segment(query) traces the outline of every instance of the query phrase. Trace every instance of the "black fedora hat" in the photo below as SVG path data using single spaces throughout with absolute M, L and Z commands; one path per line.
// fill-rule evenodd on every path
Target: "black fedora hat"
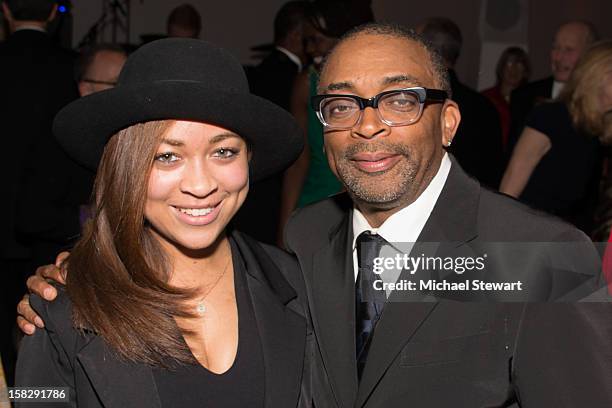
M 90 168 L 96 169 L 107 140 L 117 132 L 132 125 L 148 121 L 171 119 L 204 122 L 231 130 L 247 140 L 252 149 L 250 166 L 251 180 L 258 180 L 283 169 L 293 162 L 303 148 L 303 138 L 297 124 L 288 112 L 268 101 L 250 93 L 245 73 L 239 62 L 226 51 L 210 43 L 201 40 L 172 38 L 155 41 L 140 48 L 129 57 L 121 73 L 116 87 L 78 99 L 61 110 L 55 118 L 53 128 L 54 134 L 67 153 L 77 161 Z

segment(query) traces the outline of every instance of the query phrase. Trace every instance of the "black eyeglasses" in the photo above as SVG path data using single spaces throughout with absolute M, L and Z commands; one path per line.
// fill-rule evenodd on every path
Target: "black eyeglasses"
M 422 114 L 425 102 L 442 103 L 448 98 L 447 92 L 442 90 L 419 87 L 401 89 L 386 91 L 368 99 L 353 95 L 326 94 L 313 96 L 311 100 L 311 106 L 316 113 L 321 123 L 326 127 L 336 129 L 350 129 L 359 123 L 365 108 L 370 107 L 376 110 L 381 121 L 390 126 L 404 126 L 418 121 Z

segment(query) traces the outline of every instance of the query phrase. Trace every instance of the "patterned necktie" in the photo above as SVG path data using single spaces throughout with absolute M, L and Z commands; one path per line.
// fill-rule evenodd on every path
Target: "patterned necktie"
M 356 282 L 356 352 L 358 375 L 360 379 L 367 359 L 369 344 L 374 329 L 382 313 L 386 299 L 385 290 L 374 290 L 373 283 L 381 277 L 374 273 L 374 259 L 379 256 L 380 250 L 387 242 L 379 235 L 366 231 L 358 236 L 356 243 L 358 266 L 358 274 Z

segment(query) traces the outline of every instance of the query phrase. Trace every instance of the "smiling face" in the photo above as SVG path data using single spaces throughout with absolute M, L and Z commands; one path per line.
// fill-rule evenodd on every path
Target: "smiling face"
M 145 216 L 153 232 L 164 248 L 171 250 L 200 250 L 212 246 L 222 234 L 225 228 L 245 200 L 248 190 L 248 155 L 246 143 L 241 137 L 225 129 L 204 123 L 181 121 L 176 121 L 163 135 L 157 151 L 149 178 L 147 196 L 145 207 Z
M 444 151 L 443 146 L 451 141 L 461 117 L 455 102 L 448 100 L 443 104 L 425 105 L 421 118 L 411 125 L 390 127 L 380 120 L 376 112 L 370 107 L 363 111 L 361 119 L 353 128 L 346 130 L 325 129 L 325 147 L 330 167 L 343 183 L 357 205 L 372 222 L 366 213 L 378 213 L 383 220 L 393 213 L 413 202 L 427 186 L 438 170 Z M 321 76 L 320 91 L 327 94 L 352 94 L 367 98 L 372 97 L 383 91 L 418 86 L 437 89 L 441 86 L 435 78 L 429 54 L 421 45 L 409 39 L 373 34 L 362 34 L 341 43 L 331 54 Z
M 556 81 L 562 82 L 566 82 L 569 78 L 578 60 L 585 50 L 588 44 L 588 28 L 582 24 L 578 23 L 569 23 L 562 26 L 558 31 L 555 36 L 551 52 L 551 62 L 553 75 Z

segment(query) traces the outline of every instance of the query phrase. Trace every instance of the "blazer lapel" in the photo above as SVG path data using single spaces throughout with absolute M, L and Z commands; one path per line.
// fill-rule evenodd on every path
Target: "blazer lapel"
M 77 353 L 77 357 L 88 377 L 96 393 L 99 397 L 104 407 L 109 408 L 120 408 L 134 406 L 144 406 L 152 408 L 162 408 L 151 368 L 143 364 L 137 364 L 121 361 L 108 349 L 101 337 L 95 336 L 90 342 Z
M 265 407 L 296 407 L 300 390 L 305 352 L 306 328 L 306 322 L 305 317 L 301 316 L 286 306 L 293 300 L 297 299 L 297 294 L 285 279 L 278 268 L 264 251 L 259 244 L 247 237 L 236 234 L 232 234 L 245 262 L 247 270 L 247 283 L 259 332 L 262 348 L 265 373 Z
M 357 390 L 357 380 L 355 348 L 355 318 L 354 275 L 352 262 L 350 214 L 346 214 L 338 226 L 332 229 L 329 245 L 324 246 L 313 254 L 311 277 L 312 287 L 311 293 L 313 313 L 313 324 L 320 346 L 322 356 L 332 388 L 335 397 L 339 406 L 344 407 L 353 407 Z
M 480 187 L 478 183 L 472 180 L 464 173 L 455 160 L 451 157 L 453 163 L 448 178 L 437 202 L 412 251 L 413 255 L 423 253 L 427 256 L 434 256 L 442 250 L 438 243 L 444 243 L 444 247 L 451 243 L 450 247 L 458 247 L 474 239 L 477 235 L 477 215 Z M 364 405 L 380 380 L 406 344 L 409 342 L 420 326 L 435 310 L 438 304 L 435 298 L 429 297 L 402 299 L 402 292 L 395 292 L 387 303 L 380 320 L 376 327 L 359 387 L 356 406 L 360 407 Z M 418 279 L 434 278 L 420 270 Z

